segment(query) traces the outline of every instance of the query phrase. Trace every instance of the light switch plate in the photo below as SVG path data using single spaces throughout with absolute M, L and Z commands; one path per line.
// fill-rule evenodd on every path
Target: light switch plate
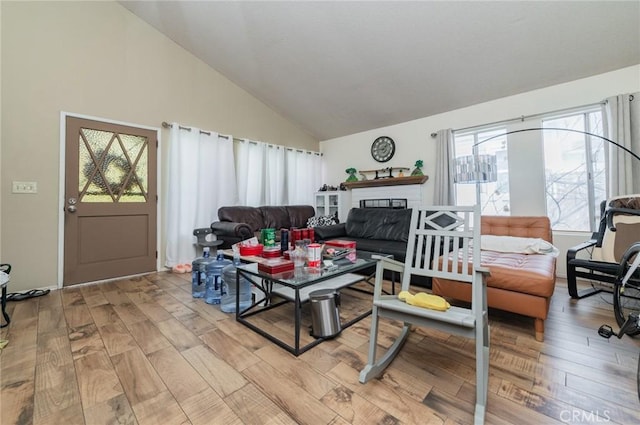
M 30 182 L 16 181 L 12 181 L 12 193 L 33 194 L 37 193 L 37 182 Z

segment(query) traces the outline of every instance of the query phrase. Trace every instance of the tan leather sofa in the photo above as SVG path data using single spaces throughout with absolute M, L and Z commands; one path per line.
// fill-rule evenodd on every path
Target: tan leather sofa
M 555 288 L 556 257 L 545 254 L 529 254 L 482 251 L 481 263 L 490 269 L 490 275 L 487 279 L 487 300 L 490 307 L 528 316 L 535 319 L 535 337 L 539 342 L 544 340 L 544 321 L 547 317 L 551 298 Z M 483 216 L 481 220 L 481 231 L 482 235 L 512 236 L 530 238 L 540 238 L 552 244 L 552 232 L 548 217 L 521 217 Z M 469 283 L 434 278 L 432 288 L 434 294 L 470 302 L 471 298 L 471 289 Z

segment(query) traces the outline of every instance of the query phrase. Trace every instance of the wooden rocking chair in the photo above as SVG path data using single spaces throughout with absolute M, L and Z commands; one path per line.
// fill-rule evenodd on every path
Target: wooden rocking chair
M 474 420 L 475 425 L 484 423 L 487 395 L 489 363 L 489 333 L 485 276 L 489 270 L 480 268 L 480 207 L 441 206 L 414 207 L 412 213 L 410 231 L 405 264 L 384 257 L 379 259 L 376 270 L 368 360 L 367 364 L 360 374 L 359 382 L 364 383 L 380 375 L 399 352 L 409 334 L 411 325 L 435 328 L 446 332 L 476 339 L 476 400 Z M 472 285 L 472 301 L 470 309 L 452 306 L 445 312 L 409 305 L 394 295 L 383 295 L 382 290 L 382 278 L 384 270 L 400 272 L 402 276 L 402 291 L 409 291 L 411 275 L 434 277 L 466 282 Z M 404 325 L 398 337 L 385 354 L 376 360 L 378 325 L 380 317 L 401 321 Z M 449 225 L 441 225 L 443 216 L 449 217 Z

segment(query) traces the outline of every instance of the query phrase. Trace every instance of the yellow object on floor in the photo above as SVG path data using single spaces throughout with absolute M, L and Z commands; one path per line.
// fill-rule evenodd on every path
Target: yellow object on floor
M 401 291 L 398 295 L 399 299 L 406 302 L 408 304 L 416 306 L 435 310 L 440 311 L 445 311 L 449 309 L 450 305 L 443 297 L 435 295 L 422 292 L 413 295 L 407 291 Z
M 9 342 L 8 340 L 0 340 L 0 350 L 1 350 L 5 347 L 6 347 Z

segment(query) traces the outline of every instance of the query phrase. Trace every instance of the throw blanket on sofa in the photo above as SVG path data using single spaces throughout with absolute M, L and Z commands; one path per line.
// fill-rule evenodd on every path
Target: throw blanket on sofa
M 529 238 L 509 236 L 481 235 L 481 249 L 491 251 L 530 254 L 549 254 L 555 257 L 559 256 L 559 250 L 552 244 L 540 238 Z

